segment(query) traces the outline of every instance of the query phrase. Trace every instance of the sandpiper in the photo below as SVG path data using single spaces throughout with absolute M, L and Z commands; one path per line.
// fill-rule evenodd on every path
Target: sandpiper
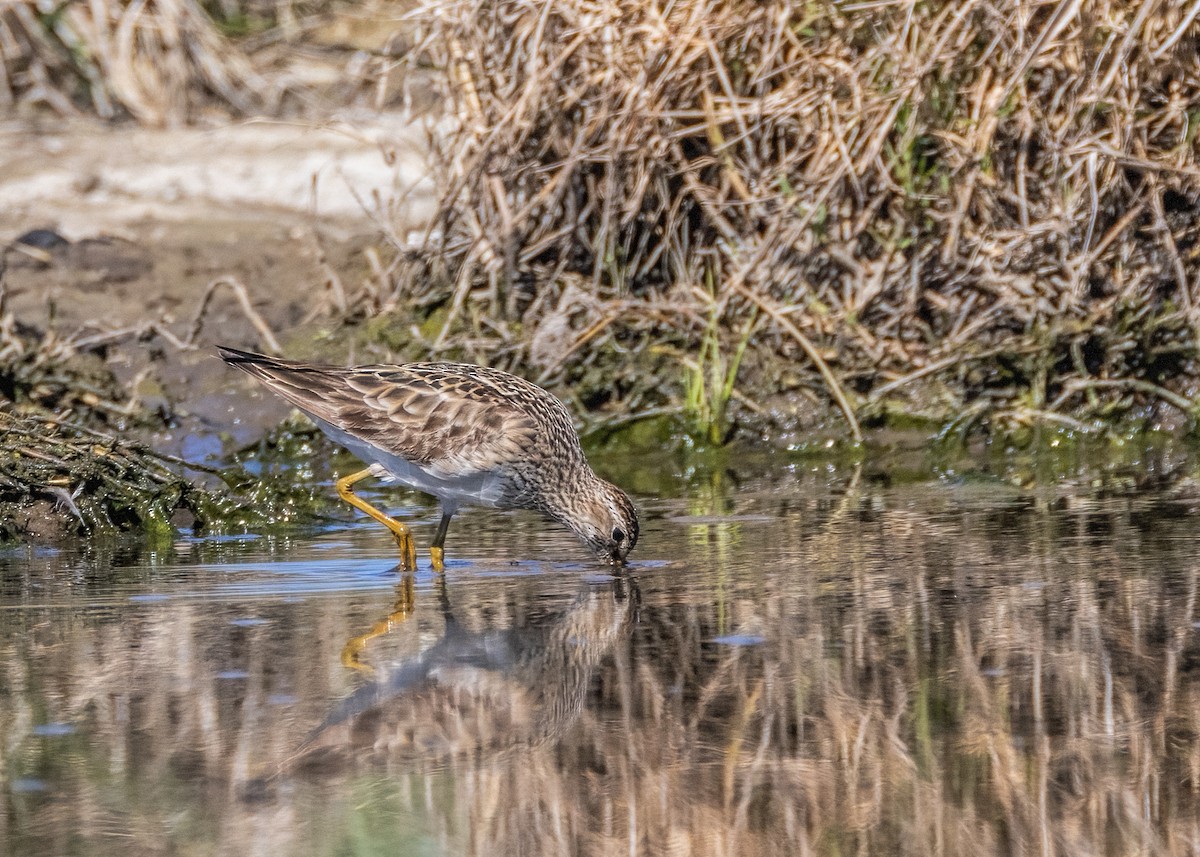
M 444 542 L 451 518 L 461 505 L 535 509 L 566 525 L 605 562 L 623 564 L 639 535 L 636 510 L 625 492 L 596 476 L 586 459 L 566 406 L 547 391 L 521 378 L 494 368 L 445 362 L 339 367 L 307 364 L 219 346 L 221 358 L 253 376 L 307 415 L 331 438 L 370 465 L 336 481 L 339 497 L 386 526 L 394 534 L 405 569 L 415 569 L 416 550 L 409 528 L 352 493 L 352 486 L 370 476 L 432 494 L 441 504 L 441 519 L 430 550 L 434 570 L 443 570 Z

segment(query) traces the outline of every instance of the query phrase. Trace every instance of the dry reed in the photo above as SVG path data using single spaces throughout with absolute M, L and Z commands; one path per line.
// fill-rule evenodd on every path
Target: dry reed
M 1163 406 L 1192 414 L 1200 267 L 1194 214 L 1200 191 L 1195 135 L 1200 98 L 1200 38 L 1194 5 L 1181 2 L 893 2 L 845 4 L 684 0 L 669 3 L 505 0 L 459 0 L 423 6 L 421 56 L 436 59 L 457 119 L 435 154 L 444 205 L 426 244 L 446 276 L 403 281 L 396 301 L 425 300 L 449 308 L 435 343 L 485 353 L 559 378 L 563 360 L 544 357 L 536 343 L 548 337 L 572 354 L 652 342 L 677 355 L 676 379 L 715 318 L 724 354 L 751 338 L 741 384 L 756 397 L 822 388 L 847 418 L 921 409 L 938 420 L 964 414 L 1022 423 L 1053 419 L 1077 427 L 1121 415 L 1161 416 Z
M 396 23 L 409 4 L 404 0 L 373 0 L 363 3 L 344 3 L 333 0 L 99 0 L 60 3 L 37 0 L 8 0 L 0 5 L 0 111 L 42 109 L 60 115 L 93 114 L 105 119 L 132 118 L 142 124 L 156 126 L 227 120 L 230 116 L 297 115 L 319 120 L 352 103 L 382 107 L 405 97 L 391 86 L 394 55 L 405 49 Z
M 126 3 L 109 2 L 48 4 L 21 0 L 0 6 L 0 107 L 40 103 L 68 116 L 78 112 L 83 102 L 101 118 L 118 118 L 124 111 L 146 125 L 176 124 L 194 118 L 215 101 L 243 114 L 260 105 L 259 92 L 265 87 L 248 61 L 232 43 L 223 37 L 198 0 L 136 0 Z
M 1195 132 L 1200 111 L 1200 15 L 1186 2 L 871 2 L 842 4 L 693 0 L 656 4 L 581 0 L 428 2 L 401 25 L 414 69 L 436 68 L 450 120 L 439 125 L 432 166 L 443 196 L 439 216 L 377 305 L 421 322 L 420 350 L 458 353 L 515 368 L 576 395 L 581 407 L 651 412 L 684 401 L 702 419 L 723 424 L 727 413 L 777 425 L 839 411 L 857 438 L 859 422 L 913 414 L 961 425 L 1054 423 L 1085 431 L 1127 416 L 1176 425 L 1194 418 L 1200 265 L 1194 213 L 1200 194 Z M 241 114 L 279 110 L 288 76 L 267 74 L 260 54 L 281 41 L 304 42 L 309 11 L 342 14 L 330 4 L 275 4 L 265 31 L 249 39 L 224 37 L 197 0 L 73 3 L 52 9 L 24 0 L 0 10 L 0 100 L 12 107 L 32 102 L 161 124 L 193 119 L 213 108 Z M 393 80 L 394 63 L 384 51 L 369 71 L 346 64 L 345 78 Z M 227 20 L 262 13 L 261 3 L 219 3 Z M 380 3 L 381 15 L 391 21 L 406 4 Z

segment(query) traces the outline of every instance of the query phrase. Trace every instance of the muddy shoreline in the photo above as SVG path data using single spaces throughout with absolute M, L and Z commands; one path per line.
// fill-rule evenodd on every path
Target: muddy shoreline
M 4 534 L 52 540 L 79 528 L 94 529 L 76 495 L 89 477 L 70 444 L 94 441 L 88 430 L 139 446 L 130 454 L 151 469 L 170 461 L 141 461 L 142 452 L 210 467 L 229 462 L 235 451 L 260 440 L 286 418 L 290 409 L 225 368 L 212 348 L 219 343 L 314 356 L 327 347 L 330 359 L 354 356 L 355 342 L 337 342 L 345 318 L 382 288 L 396 234 L 420 226 L 428 215 L 431 195 L 421 163 L 424 128 L 385 114 L 352 124 L 245 124 L 206 129 L 156 130 L 84 120 L 0 123 L 0 246 L 3 250 L 0 350 L 4 445 L 11 459 L 40 455 L 67 462 L 40 475 L 54 485 L 27 485 L 18 467 L 0 488 Z M 212 489 L 213 478 L 192 470 L 187 479 Z M 40 417 L 52 421 L 30 433 Z M 174 519 L 186 528 L 189 514 Z
M 312 359 L 349 363 L 426 358 L 446 315 L 444 306 L 395 305 L 398 246 L 423 226 L 435 204 L 421 156 L 426 128 L 383 114 L 353 128 L 266 124 L 160 131 L 81 120 L 0 124 L 0 242 L 6 245 L 3 302 L 6 417 L 20 419 L 27 435 L 40 416 L 51 418 L 42 452 L 76 461 L 71 443 L 83 444 L 78 462 L 40 473 L 46 484 L 32 485 L 16 470 L 0 488 L 0 535 L 51 542 L 82 530 L 107 529 L 225 532 L 346 514 L 303 479 L 290 471 L 315 450 L 323 474 L 336 451 L 301 421 L 284 425 L 292 409 L 216 359 L 213 345 L 227 344 Z M 1016 485 L 1053 477 L 1127 490 L 1147 483 L 1192 483 L 1190 444 L 1180 442 L 1187 422 L 1160 404 L 1139 414 L 1128 430 L 1095 424 L 1018 425 L 991 439 L 968 419 L 948 418 L 937 377 L 914 379 L 899 398 L 860 402 L 866 444 L 854 443 L 838 408 L 818 382 L 803 381 L 765 335 L 740 368 L 726 414 L 732 447 L 719 453 L 686 414 L 688 354 L 609 341 L 589 355 L 585 371 L 554 376 L 548 385 L 574 408 L 591 447 L 617 459 L 631 450 L 658 450 L 701 469 L 720 469 L 722 456 L 772 450 L 792 461 L 875 466 L 916 455 L 926 476 L 951 459 L 958 470 L 993 473 Z M 114 498 L 90 512 L 78 495 L 98 488 L 86 463 L 87 432 L 72 434 L 71 424 L 135 446 L 126 451 L 151 471 L 160 466 L 179 475 L 144 509 L 112 523 Z M 553 338 L 540 328 L 529 358 L 549 362 L 595 319 L 571 306 L 567 294 L 560 302 L 563 329 Z M 1105 451 L 1115 440 L 1176 461 L 1154 473 L 1130 473 L 1124 452 Z M 608 394 L 607 387 L 636 376 L 655 387 L 653 400 Z M 273 485 L 258 489 L 246 478 L 264 453 Z M 1053 463 L 1028 467 L 1018 461 L 1028 449 L 1042 449 Z M 1010 464 L 982 463 L 1007 443 Z M 486 360 L 461 347 L 443 357 Z M 1148 424 L 1168 431 L 1150 439 L 1139 434 Z M 204 468 L 228 469 L 226 481 Z M 388 314 L 371 318 L 389 300 Z
M 421 225 L 429 214 L 431 192 L 420 163 L 423 129 L 384 114 L 352 127 L 270 123 L 164 131 L 86 121 L 0 124 L 0 241 L 6 249 L 5 312 L 34 336 L 50 336 L 78 343 L 81 350 L 98 356 L 133 400 L 123 403 L 132 411 L 161 412 L 165 426 L 149 438 L 162 451 L 181 455 L 196 432 L 229 433 L 235 445 L 279 422 L 286 408 L 242 407 L 210 345 L 221 342 L 261 348 L 304 340 L 341 317 L 359 292 L 373 287 L 389 249 L 381 222 L 400 232 Z M 30 247 L 17 241 L 28 233 L 59 236 L 50 246 Z M 264 329 L 277 339 L 265 342 Z

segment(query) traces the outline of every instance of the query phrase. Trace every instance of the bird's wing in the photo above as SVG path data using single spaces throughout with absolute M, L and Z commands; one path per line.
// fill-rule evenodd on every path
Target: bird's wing
M 362 369 L 349 374 L 345 381 L 355 395 L 347 397 L 338 414 L 345 430 L 427 468 L 433 475 L 441 477 L 462 476 L 470 472 L 488 471 L 528 456 L 529 446 L 537 440 L 538 422 L 503 390 L 444 364 L 411 364 L 406 366 Z
M 506 373 L 458 364 L 434 363 L 346 368 L 313 365 L 221 348 L 223 358 L 252 375 L 309 416 L 421 466 L 436 477 L 452 478 L 490 471 L 526 456 L 538 433 L 538 423 L 523 405 L 532 385 Z

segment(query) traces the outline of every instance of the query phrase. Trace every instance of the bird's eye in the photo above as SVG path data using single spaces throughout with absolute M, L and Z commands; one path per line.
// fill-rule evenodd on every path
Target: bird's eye
M 625 537 L 625 534 L 623 530 L 619 528 L 615 528 L 612 533 L 612 538 L 614 542 L 619 543 L 623 541 Z

